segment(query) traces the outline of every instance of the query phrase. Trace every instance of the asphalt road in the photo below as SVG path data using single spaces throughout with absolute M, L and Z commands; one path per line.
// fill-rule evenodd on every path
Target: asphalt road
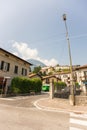
M 36 95 L 32 96 L 34 95 L 28 96 L 20 96 L 12 97 L 4 98 L 0 98 L 0 104 L 3 104 L 17 107 L 26 107 L 24 108 L 28 107 L 29 108 L 34 107 L 33 103 L 37 100 L 41 98 L 45 98 L 49 97 L 49 94 L 47 93 L 43 93 L 40 95 Z
M 65 113 L 55 112 L 39 110 L 33 105 L 34 101 L 43 97 L 48 97 L 48 95 L 44 95 L 46 94 L 42 95 L 32 96 L 12 98 L 4 99 L 0 99 L 0 130 L 69 130 L 69 121 L 70 115 Z
M 30 109 L 14 107 L 8 107 L 0 105 L 0 130 L 68 130 L 69 128 L 69 115 L 62 113 L 64 114 L 60 113 L 50 112 L 37 110 L 36 108 Z
M 50 95 L 46 94 L 41 94 L 43 95 L 27 96 L 12 97 L 8 98 L 0 98 L 0 130 L 87 130 L 87 114 L 83 114 L 77 113 L 79 114 L 73 113 L 66 113 L 58 111 L 53 111 L 38 109 L 34 106 L 34 103 L 38 100 L 42 98 L 46 98 Z

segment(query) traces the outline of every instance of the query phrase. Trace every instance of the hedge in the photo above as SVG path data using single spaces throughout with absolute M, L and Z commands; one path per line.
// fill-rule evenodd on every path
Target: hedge
M 55 90 L 59 90 L 63 89 L 67 86 L 65 82 L 60 81 L 58 82 L 54 82 Z
M 40 92 L 41 92 L 42 82 L 39 78 L 30 79 L 26 78 L 18 77 L 16 77 L 12 79 L 11 86 L 11 92 L 17 94 L 22 94 L 31 93 L 29 92 L 34 91 L 35 93 Z

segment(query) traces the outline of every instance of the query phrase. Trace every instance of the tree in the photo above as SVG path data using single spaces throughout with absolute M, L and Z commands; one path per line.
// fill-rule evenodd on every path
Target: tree
M 34 67 L 33 73 L 37 73 L 40 72 L 41 68 L 41 66 L 36 66 L 38 67 Z
M 58 82 L 54 82 L 55 90 L 60 90 L 60 91 L 66 87 L 67 86 L 65 82 L 59 81 Z

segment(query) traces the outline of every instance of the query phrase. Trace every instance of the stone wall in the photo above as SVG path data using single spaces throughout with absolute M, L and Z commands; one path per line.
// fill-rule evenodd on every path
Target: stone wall
M 84 105 L 85 106 L 86 105 L 87 107 L 87 96 L 75 96 L 75 105 Z

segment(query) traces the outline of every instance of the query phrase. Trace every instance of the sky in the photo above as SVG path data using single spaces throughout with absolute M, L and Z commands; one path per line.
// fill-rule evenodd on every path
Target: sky
M 67 19 L 66 21 L 67 25 L 70 43 L 72 62 L 73 65 L 83 65 L 87 64 L 87 52 L 87 14 L 86 16 L 87 10 L 87 0 L 0 0 L 0 47 L 26 60 L 30 59 L 34 59 L 39 60 L 46 64 L 48 66 L 55 66 L 56 64 L 63 65 L 69 65 L 69 61 L 68 44 L 66 38 L 66 33 L 65 24 L 62 17 L 64 13 L 65 15 L 66 13 Z

